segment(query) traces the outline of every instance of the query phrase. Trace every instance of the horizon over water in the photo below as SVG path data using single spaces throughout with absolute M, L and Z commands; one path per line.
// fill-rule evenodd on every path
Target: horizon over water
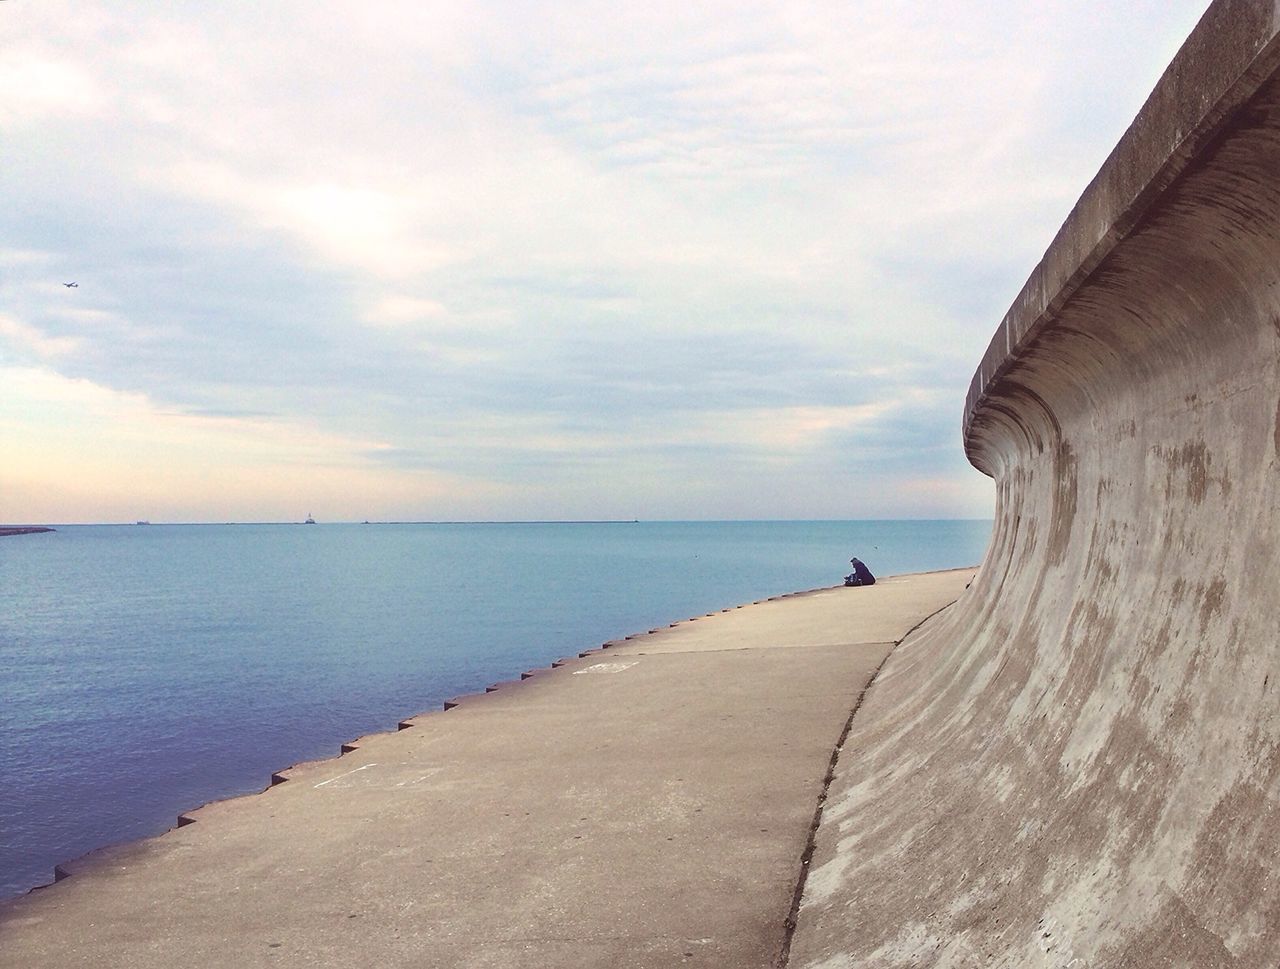
M 59 532 L 0 538 L 0 899 L 52 881 L 53 866 L 97 848 L 157 834 L 174 825 L 177 814 L 206 802 L 265 789 L 273 772 L 300 761 L 336 756 L 341 743 L 364 734 L 395 729 L 397 721 L 493 683 L 624 635 L 768 596 L 839 584 L 855 554 L 878 576 L 980 564 L 990 535 L 991 520 L 673 522 L 469 522 L 463 523 L 58 525 Z

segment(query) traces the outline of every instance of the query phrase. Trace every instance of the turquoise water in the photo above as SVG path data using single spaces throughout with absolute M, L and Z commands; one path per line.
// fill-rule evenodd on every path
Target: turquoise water
M 615 637 L 769 595 L 838 584 L 855 553 L 878 575 L 976 564 L 985 552 L 990 521 L 586 524 L 63 526 L 56 533 L 0 539 L 0 898 L 51 880 L 53 865 L 98 847 L 163 832 L 180 812 L 210 800 L 263 789 L 273 771 L 301 760 L 337 755 L 339 743 L 371 731 L 394 729 L 397 720 Z

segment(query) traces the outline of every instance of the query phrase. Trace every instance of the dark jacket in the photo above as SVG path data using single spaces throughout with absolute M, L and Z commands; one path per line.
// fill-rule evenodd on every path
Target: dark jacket
M 844 585 L 848 586 L 858 586 L 871 585 L 875 584 L 875 578 L 866 565 L 856 558 L 852 558 L 851 563 L 853 571 L 850 575 L 846 576 Z

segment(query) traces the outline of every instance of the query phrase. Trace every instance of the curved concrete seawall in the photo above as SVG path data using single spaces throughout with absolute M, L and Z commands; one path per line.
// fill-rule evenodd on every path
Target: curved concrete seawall
M 831 787 L 792 950 L 792 967 L 987 966 L 1275 967 L 1280 956 L 1280 473 L 1280 18 L 1275 2 L 1215 2 L 1071 215 L 1000 326 L 974 379 L 963 423 L 969 459 L 998 483 L 997 530 L 979 578 L 956 606 L 892 653 L 853 724 Z

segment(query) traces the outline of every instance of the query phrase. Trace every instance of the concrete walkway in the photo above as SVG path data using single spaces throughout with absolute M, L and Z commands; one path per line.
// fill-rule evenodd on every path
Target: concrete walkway
M 816 807 L 835 746 L 863 687 L 898 639 L 959 595 L 974 569 L 886 579 L 872 588 L 818 591 L 744 607 L 636 637 L 439 712 L 417 716 L 399 733 L 369 736 L 341 758 L 297 766 L 266 793 L 205 806 L 164 836 L 83 859 L 69 879 L 0 907 L 0 967 L 452 967 L 768 967 L 778 959 Z

